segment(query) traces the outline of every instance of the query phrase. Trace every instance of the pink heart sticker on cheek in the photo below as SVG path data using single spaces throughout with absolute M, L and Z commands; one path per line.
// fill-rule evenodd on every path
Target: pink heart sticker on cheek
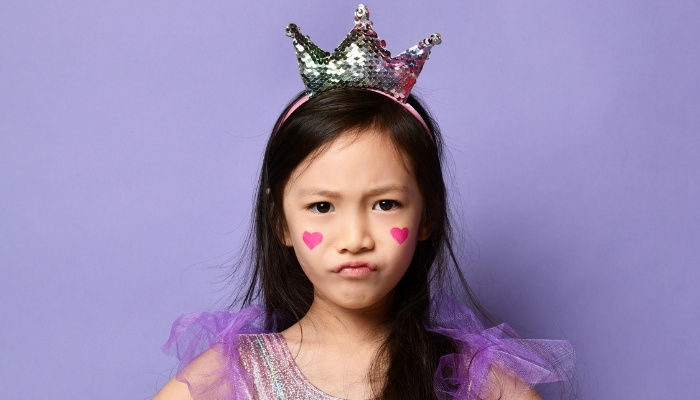
M 323 236 L 320 232 L 315 232 L 311 233 L 306 231 L 303 234 L 303 240 L 310 250 L 314 250 L 312 249 L 322 242 Z
M 390 232 L 393 238 L 400 244 L 401 244 L 408 238 L 409 232 L 408 228 L 401 228 L 393 227 Z

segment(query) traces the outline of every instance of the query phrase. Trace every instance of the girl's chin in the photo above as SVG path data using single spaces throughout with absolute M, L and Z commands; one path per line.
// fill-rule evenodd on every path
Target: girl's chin
M 346 295 L 336 294 L 335 295 L 323 298 L 321 301 L 332 308 L 335 308 L 350 311 L 380 311 L 386 309 L 389 304 L 389 300 L 390 296 L 386 295 L 383 296 L 374 294 L 350 294 Z

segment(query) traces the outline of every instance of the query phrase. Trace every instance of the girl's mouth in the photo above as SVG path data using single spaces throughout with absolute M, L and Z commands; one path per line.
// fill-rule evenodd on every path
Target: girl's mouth
M 335 272 L 344 277 L 351 277 L 349 278 L 358 277 L 364 277 L 369 275 L 376 270 L 376 266 L 370 263 L 362 261 L 351 261 L 342 264 L 334 269 L 334 273 Z

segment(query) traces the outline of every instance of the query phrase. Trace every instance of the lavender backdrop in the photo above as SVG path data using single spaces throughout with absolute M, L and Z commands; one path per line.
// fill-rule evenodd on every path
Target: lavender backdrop
M 350 29 L 356 1 L 94 1 L 3 1 L 0 5 L 0 386 L 6 399 L 143 399 L 153 395 L 171 374 L 174 361 L 158 352 L 173 319 L 184 312 L 224 306 L 226 293 L 219 282 L 247 229 L 253 185 L 266 134 L 285 103 L 302 88 L 285 24 L 295 21 L 324 48 L 333 48 Z M 700 206 L 700 2 L 640 0 L 464 2 L 394 0 L 369 3 L 377 29 L 396 53 L 436 30 L 443 34 L 444 44 L 437 48 L 418 85 L 445 132 L 472 254 L 467 273 L 486 304 L 502 316 L 543 336 L 569 338 L 578 350 L 578 381 L 585 399 L 694 398 L 700 369 Z

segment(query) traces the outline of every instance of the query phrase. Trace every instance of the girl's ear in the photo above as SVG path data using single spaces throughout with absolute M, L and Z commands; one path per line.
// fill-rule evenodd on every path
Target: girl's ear
M 291 234 L 290 236 L 289 231 L 285 226 L 280 229 L 282 230 L 278 230 L 281 242 L 286 246 L 289 247 L 293 247 L 293 244 L 291 238 Z
M 421 221 L 421 223 L 419 229 L 419 233 L 418 240 L 421 241 L 427 240 L 431 235 L 434 228 L 434 224 L 430 221 L 425 218 Z
M 425 225 L 421 225 L 419 232 L 419 235 L 418 239 L 419 241 L 423 241 L 428 239 L 432 233 L 432 227 L 430 226 Z
M 292 247 L 293 245 L 289 231 L 284 220 L 284 215 L 279 216 L 276 214 L 276 210 L 273 202 L 270 206 L 271 208 L 271 212 L 270 214 L 274 220 L 275 228 L 276 233 L 278 238 L 284 245 L 288 247 Z M 269 194 L 269 189 L 267 189 L 267 194 Z

